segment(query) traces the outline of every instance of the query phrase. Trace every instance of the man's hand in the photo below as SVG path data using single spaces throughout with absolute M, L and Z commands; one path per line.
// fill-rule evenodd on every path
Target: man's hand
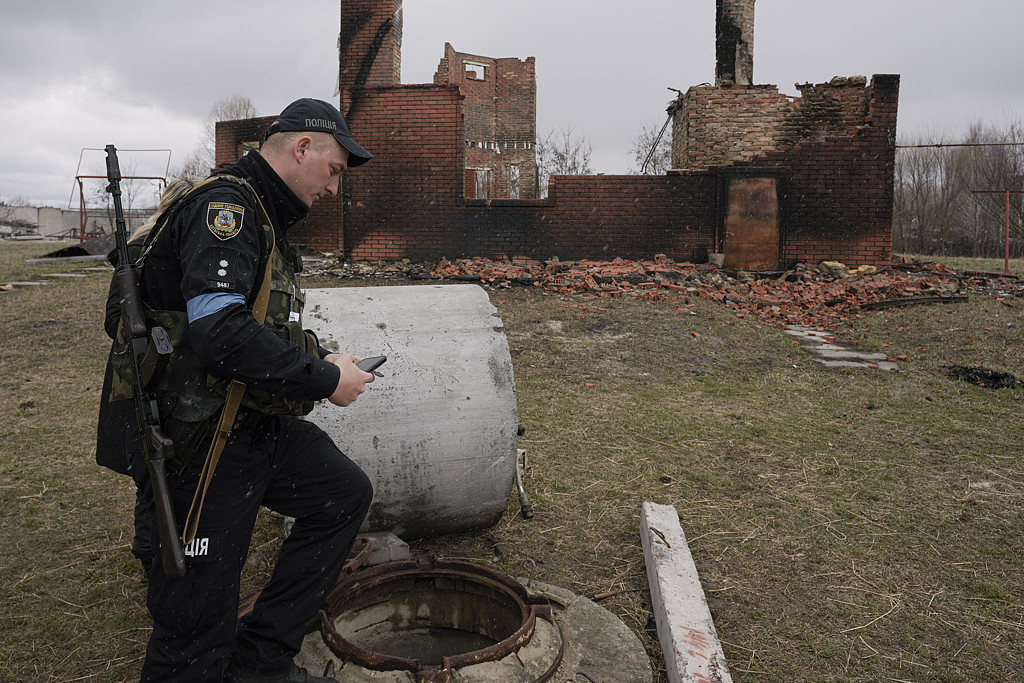
M 365 390 L 365 385 L 374 381 L 374 376 L 359 369 L 356 365 L 363 358 L 347 353 L 342 354 L 329 354 L 323 359 L 338 366 L 341 372 L 336 390 L 328 399 L 331 403 L 339 406 L 346 407 L 355 401 Z

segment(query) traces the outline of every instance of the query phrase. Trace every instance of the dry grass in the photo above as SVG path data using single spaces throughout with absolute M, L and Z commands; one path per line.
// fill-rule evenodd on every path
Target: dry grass
M 490 291 L 508 332 L 530 467 L 525 481 L 537 516 L 524 522 L 513 497 L 504 518 L 492 529 L 415 543 L 414 551 L 475 559 L 518 574 L 534 560 L 537 578 L 585 595 L 627 590 L 603 601 L 641 635 L 658 667 L 659 647 L 644 631 L 651 607 L 646 582 L 638 525 L 642 500 L 675 505 L 696 561 L 734 678 L 739 681 L 1013 680 L 1024 667 L 1024 582 L 1019 559 L 1024 551 L 1021 390 L 988 390 L 944 377 L 942 366 L 975 364 L 1020 375 L 1024 303 L 972 297 L 967 303 L 866 312 L 840 331 L 842 338 L 908 358 L 899 374 L 828 369 L 818 365 L 785 335 L 700 300 L 690 309 L 666 300 L 559 298 L 528 289 Z M 128 551 L 132 486 L 91 463 L 97 392 L 107 345 L 99 323 L 108 278 L 98 273 L 78 282 L 0 294 L 0 412 L 0 505 L 6 530 L 0 562 L 0 680 L 117 681 L 136 678 L 147 630 L 142 587 Z M 272 556 L 277 525 L 265 520 L 250 583 L 257 581 Z M 0 246 L 0 275 L 26 255 L 27 244 Z
M 937 261 L 958 269 L 977 270 L 996 273 L 1003 273 L 1008 265 L 1010 274 L 1018 276 L 1024 275 L 1024 259 L 1014 258 L 1008 259 L 998 259 L 967 257 L 921 256 L 911 256 L 911 258 L 917 258 L 928 261 Z

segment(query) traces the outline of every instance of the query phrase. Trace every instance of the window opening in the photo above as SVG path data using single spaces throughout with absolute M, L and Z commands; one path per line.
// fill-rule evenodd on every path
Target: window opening
M 464 62 L 466 78 L 483 81 L 486 77 L 486 67 L 482 64 L 470 62 Z
M 515 164 L 509 166 L 509 195 L 511 199 L 520 199 L 520 166 Z
M 476 170 L 475 175 L 475 199 L 488 199 L 488 190 L 490 183 L 490 171 L 485 169 L 481 170 Z

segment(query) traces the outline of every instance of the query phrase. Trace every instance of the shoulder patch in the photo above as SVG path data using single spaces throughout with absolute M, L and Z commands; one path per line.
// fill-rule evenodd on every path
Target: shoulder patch
M 213 234 L 221 240 L 231 239 L 239 233 L 241 229 L 244 215 L 244 207 L 234 204 L 215 202 L 208 203 L 207 219 L 208 227 Z

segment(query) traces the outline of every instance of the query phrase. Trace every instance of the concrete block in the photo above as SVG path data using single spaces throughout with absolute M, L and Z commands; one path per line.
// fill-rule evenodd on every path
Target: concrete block
M 371 532 L 359 534 L 357 538 L 364 538 L 370 541 L 371 547 L 371 554 L 363 566 L 373 566 L 389 562 L 409 560 L 411 556 L 408 544 L 390 532 Z
M 789 325 L 784 330 L 785 334 L 811 344 L 826 344 L 836 337 L 834 333 L 815 331 L 799 325 Z
M 810 349 L 823 358 L 832 360 L 839 359 L 850 359 L 870 361 L 886 360 L 887 356 L 881 353 L 859 351 L 842 348 L 829 349 L 821 347 Z
M 869 362 L 860 362 L 845 360 L 829 360 L 817 358 L 816 361 L 827 367 L 842 368 L 869 368 Z
M 641 535 L 659 639 L 666 659 L 667 675 L 670 683 L 731 683 L 731 678 L 696 569 L 674 507 L 644 501 L 641 513 Z
M 874 365 L 878 369 L 890 371 L 899 371 L 899 367 L 896 363 L 885 361 L 880 361 L 876 362 L 868 361 L 840 360 L 830 360 L 818 358 L 816 361 L 827 367 L 844 368 L 869 368 L 873 369 Z

